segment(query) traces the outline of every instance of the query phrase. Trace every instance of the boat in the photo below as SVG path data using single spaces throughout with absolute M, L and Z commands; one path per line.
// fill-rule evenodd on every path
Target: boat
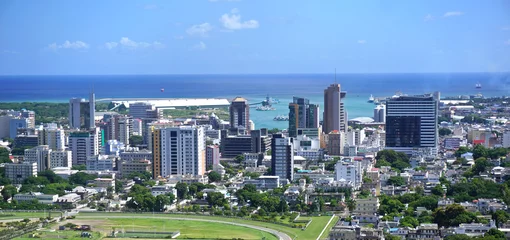
M 380 103 L 379 99 L 374 99 L 372 102 L 376 105 L 378 105 Z
M 371 94 L 368 100 L 369 104 L 370 103 L 374 102 L 375 99 L 374 98 L 372 94 Z
M 265 106 L 260 106 L 255 109 L 258 111 L 272 111 L 276 110 L 275 108 L 267 105 Z
M 277 121 L 289 121 L 289 117 L 284 115 L 280 115 L 282 116 L 277 116 L 272 120 Z
M 475 84 L 475 88 L 477 89 L 481 89 L 482 87 L 480 83 L 479 82 Z
M 164 88 L 161 88 L 160 91 L 163 92 L 164 92 Z

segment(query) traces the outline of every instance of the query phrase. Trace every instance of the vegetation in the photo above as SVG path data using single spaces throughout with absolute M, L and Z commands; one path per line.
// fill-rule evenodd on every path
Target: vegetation
M 387 182 L 388 185 L 401 186 L 407 185 L 406 184 L 406 183 L 403 177 L 397 176 L 393 176 L 389 178 Z
M 221 177 L 222 178 L 220 174 L 214 171 L 211 171 L 208 175 L 209 182 L 216 182 L 221 181 Z
M 0 147 L 0 163 L 12 163 L 12 162 L 9 157 L 9 152 L 6 148 Z
M 166 210 L 165 206 L 171 204 L 175 200 L 175 196 L 171 193 L 164 195 L 162 194 L 155 197 L 148 188 L 138 184 L 135 184 L 131 189 L 128 195 L 131 199 L 126 203 L 126 207 L 137 211 L 141 211 L 150 212 L 150 211 L 161 212 Z
M 440 128 L 438 131 L 440 136 L 443 137 L 443 136 L 447 136 L 452 134 L 452 131 L 450 129 L 446 128 Z
M 134 135 L 129 138 L 129 143 L 132 145 L 139 145 L 143 144 L 143 138 L 142 136 Z
M 401 152 L 397 152 L 393 150 L 382 150 L 377 153 L 376 158 L 377 161 L 375 167 L 387 166 L 391 166 L 392 168 L 397 169 L 400 171 L 404 170 L 403 169 L 411 167 L 409 163 L 409 158 L 405 153 Z

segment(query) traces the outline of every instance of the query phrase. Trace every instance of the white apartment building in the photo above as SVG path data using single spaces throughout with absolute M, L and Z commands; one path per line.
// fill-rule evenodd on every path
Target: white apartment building
M 138 160 L 136 161 L 123 161 L 120 165 L 119 170 L 122 176 L 125 177 L 129 176 L 131 173 L 138 172 L 136 173 L 145 172 L 150 172 L 151 170 L 151 162 L 148 160 Z
M 88 131 L 74 132 L 70 133 L 69 140 L 69 147 L 72 152 L 73 157 L 72 158 L 72 165 L 86 165 L 87 158 L 90 156 L 94 156 L 99 154 L 99 130 L 100 129 L 96 128 L 92 131 Z
M 363 174 L 361 165 L 361 161 L 340 161 L 335 164 L 335 180 L 338 181 L 344 181 L 351 182 L 354 188 L 357 189 L 361 187 L 362 181 L 362 174 Z
M 152 160 L 152 152 L 148 150 L 144 149 L 140 150 L 137 148 L 129 148 L 119 153 L 119 156 L 121 160 L 126 161 L 131 161 L 148 160 Z
M 23 162 L 28 163 L 37 163 L 38 168 L 37 171 L 43 171 L 49 169 L 50 169 L 49 162 L 49 156 L 52 151 L 47 145 L 42 145 L 30 149 L 26 149 L 24 152 L 24 158 Z
M 65 148 L 65 133 L 63 129 L 47 129 L 49 130 L 44 130 L 45 134 L 45 144 L 49 146 L 50 149 L 55 150 L 64 150 Z
M 181 126 L 179 127 L 163 128 L 155 130 L 153 135 L 154 139 L 153 144 L 154 153 L 153 158 L 154 168 L 153 166 L 155 176 L 185 175 L 185 174 L 198 175 L 204 175 L 206 167 L 205 165 L 206 161 L 205 154 L 206 150 L 204 128 L 197 126 Z
M 365 130 L 363 129 L 349 129 L 349 130 L 346 134 L 346 145 L 353 146 L 358 146 L 362 144 L 365 138 Z
M 90 156 L 87 158 L 86 165 L 88 171 L 113 171 L 116 165 L 116 161 L 115 157 L 113 157 L 106 155 L 98 155 L 96 156 Z
M 379 203 L 379 199 L 376 197 L 369 197 L 371 198 L 363 199 L 356 199 L 356 207 L 354 211 L 355 216 L 356 215 L 373 215 L 377 213 L 380 204 Z
M 49 169 L 52 169 L 58 167 L 72 167 L 72 151 L 61 150 L 59 151 L 52 151 L 50 152 L 49 163 Z

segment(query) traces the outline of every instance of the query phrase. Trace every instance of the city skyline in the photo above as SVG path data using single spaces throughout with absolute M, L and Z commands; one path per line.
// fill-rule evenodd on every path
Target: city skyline
M 339 2 L 331 1 L 317 3 L 288 1 L 205 1 L 187 2 L 147 1 L 141 2 L 100 1 L 80 2 L 59 1 L 50 3 L 23 1 L 2 1 L 0 5 L 2 9 L 0 38 L 0 75 L 172 74 L 331 73 L 335 67 L 341 73 L 474 72 L 504 72 L 510 70 L 510 30 L 510 4 L 506 1 L 437 1 L 374 3 Z

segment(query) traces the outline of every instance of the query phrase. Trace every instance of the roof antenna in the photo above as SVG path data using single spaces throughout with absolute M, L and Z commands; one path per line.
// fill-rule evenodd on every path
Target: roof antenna
M 336 67 L 335 70 L 335 86 L 337 84 L 336 71 Z

